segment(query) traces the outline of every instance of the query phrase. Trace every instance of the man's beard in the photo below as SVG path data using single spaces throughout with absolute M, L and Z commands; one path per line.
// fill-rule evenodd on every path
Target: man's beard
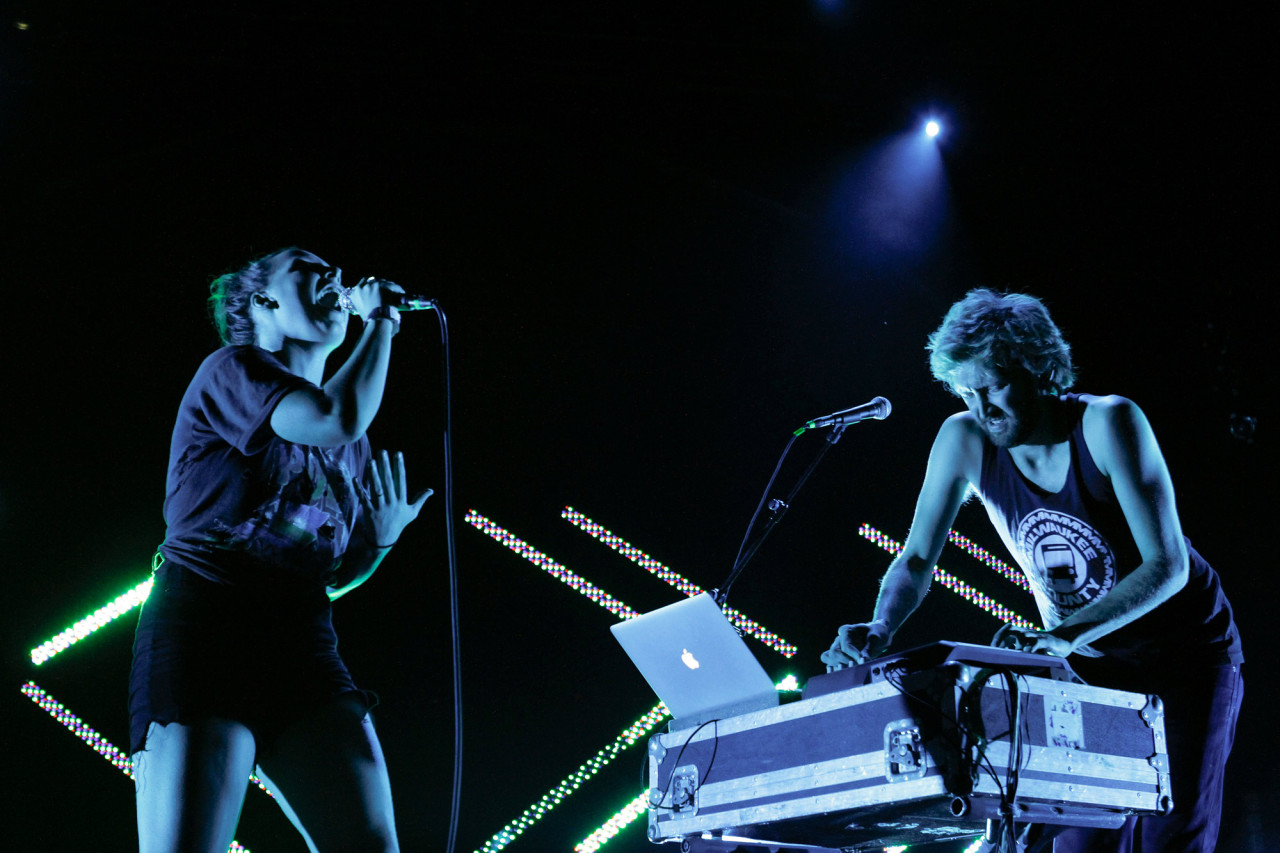
M 1021 417 L 999 408 L 999 414 L 996 418 L 988 417 L 980 419 L 980 424 L 989 441 L 997 447 L 1007 448 L 1024 443 L 1030 435 L 1034 426 L 1035 416 L 1033 412 L 1025 417 Z

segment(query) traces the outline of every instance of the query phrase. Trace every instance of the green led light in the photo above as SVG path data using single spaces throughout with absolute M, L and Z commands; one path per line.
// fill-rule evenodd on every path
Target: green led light
M 31 651 L 30 656 L 33 663 L 39 665 L 83 639 L 120 616 L 138 606 L 148 598 L 153 582 L 150 577 L 131 590 L 115 599 Z
M 648 809 L 648 792 L 644 792 L 629 802 L 603 825 L 574 847 L 575 853 L 593 853 L 642 815 L 646 814 Z
M 780 692 L 799 692 L 802 688 L 796 676 L 791 674 L 784 677 L 782 681 L 775 685 L 776 689 Z
M 510 822 L 478 849 L 475 853 L 495 853 L 509 844 L 614 759 L 622 751 L 638 742 L 667 717 L 669 713 L 664 705 L 660 703 L 624 730 L 610 745 L 603 748 L 534 804 L 524 810 L 520 817 Z

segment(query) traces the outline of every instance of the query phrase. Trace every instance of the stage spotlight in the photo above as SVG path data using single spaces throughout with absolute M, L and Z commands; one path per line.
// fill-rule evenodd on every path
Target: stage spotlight
M 941 133 L 941 127 L 938 121 L 934 120 L 929 120 L 926 124 L 924 130 L 925 134 L 931 138 L 935 138 Z

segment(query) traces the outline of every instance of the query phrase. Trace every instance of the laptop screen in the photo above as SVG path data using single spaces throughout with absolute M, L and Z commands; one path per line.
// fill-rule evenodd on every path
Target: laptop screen
M 778 696 L 774 684 L 708 592 L 700 594 L 612 626 L 611 631 L 654 691 L 668 708 L 679 728 L 778 705 Z

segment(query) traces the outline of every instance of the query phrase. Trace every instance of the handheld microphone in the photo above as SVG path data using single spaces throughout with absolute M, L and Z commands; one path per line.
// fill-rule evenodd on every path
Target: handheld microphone
M 870 402 L 809 421 L 805 425 L 804 429 L 812 429 L 853 424 L 866 419 L 886 419 L 891 412 L 891 402 L 882 396 L 878 396 Z
M 384 290 L 382 294 L 382 303 L 401 311 L 433 310 L 437 308 L 436 301 L 425 296 Z
M 402 311 L 436 310 L 437 306 L 436 301 L 425 296 L 405 293 L 381 287 L 381 300 L 383 305 Z M 321 294 L 321 299 L 333 299 L 332 306 L 349 314 L 356 313 L 355 305 L 350 296 L 352 288 L 346 288 L 335 285 L 328 285 Z M 357 283 L 357 287 L 369 284 L 382 284 L 382 281 L 373 277 L 366 277 Z

